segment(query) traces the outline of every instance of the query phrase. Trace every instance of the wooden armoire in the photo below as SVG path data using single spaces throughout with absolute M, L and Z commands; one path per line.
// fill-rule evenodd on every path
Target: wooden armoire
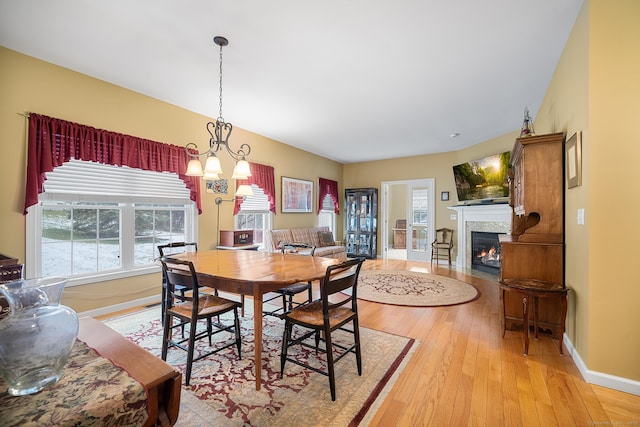
M 564 285 L 564 132 L 542 135 L 517 138 L 511 154 L 510 187 L 510 205 L 512 209 L 512 224 L 511 235 L 500 235 L 501 257 L 500 280 L 511 279 L 518 279 L 551 282 Z M 561 301 L 557 299 L 540 299 L 538 321 L 538 330 L 551 332 L 554 338 L 562 339 L 564 318 L 561 308 Z M 503 328 L 510 329 L 523 328 L 523 299 L 518 293 L 507 291 L 501 304 L 504 313 Z

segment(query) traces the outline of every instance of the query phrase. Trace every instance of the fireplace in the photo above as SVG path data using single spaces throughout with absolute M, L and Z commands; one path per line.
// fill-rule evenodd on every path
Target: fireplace
M 489 232 L 471 231 L 471 257 L 472 269 L 474 269 L 495 274 L 499 273 L 501 257 L 498 235 L 503 233 Z
M 471 233 L 475 231 L 480 232 L 489 232 L 503 234 L 510 234 L 512 210 L 508 204 L 487 204 L 485 205 L 461 205 L 448 207 L 448 209 L 456 212 L 456 217 L 451 217 L 452 220 L 457 219 L 457 226 L 456 265 L 463 269 L 472 268 Z M 497 275 L 498 271 L 494 269 L 492 272 Z

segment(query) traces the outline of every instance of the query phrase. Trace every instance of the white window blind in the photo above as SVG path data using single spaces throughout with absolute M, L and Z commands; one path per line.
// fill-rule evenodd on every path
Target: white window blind
M 254 195 L 245 197 L 239 209 L 243 212 L 269 212 L 269 204 L 268 197 L 260 187 L 252 183 L 251 187 L 253 191 Z
M 318 226 L 327 226 L 333 232 L 336 227 L 336 219 L 335 208 L 331 196 L 326 195 L 322 202 L 321 210 L 318 216 Z
M 189 201 L 190 193 L 185 184 L 175 173 L 162 173 L 131 168 L 125 166 L 121 167 L 72 159 L 48 173 L 44 185 L 44 194 L 61 194 L 90 195 L 94 197 L 113 196 L 136 197 L 143 197 L 147 200 L 154 199 L 176 200 Z
M 322 202 L 322 206 L 321 210 L 329 210 L 333 212 L 335 209 L 332 197 L 330 195 L 326 195 L 323 200 Z

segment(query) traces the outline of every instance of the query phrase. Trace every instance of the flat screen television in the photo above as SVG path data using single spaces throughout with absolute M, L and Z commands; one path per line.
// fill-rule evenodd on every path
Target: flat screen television
M 503 203 L 508 202 L 509 193 L 508 170 L 510 159 L 510 152 L 507 151 L 457 165 L 453 166 L 453 170 L 456 188 L 459 202 L 465 204 L 488 203 Z

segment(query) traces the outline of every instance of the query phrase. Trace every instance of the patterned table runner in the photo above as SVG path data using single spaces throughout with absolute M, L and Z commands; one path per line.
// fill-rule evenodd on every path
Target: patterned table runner
M 6 427 L 55 426 L 142 426 L 148 418 L 146 389 L 124 370 L 99 355 L 84 342 L 77 340 L 65 368 L 64 377 L 57 383 L 31 395 L 21 396 L 12 396 L 7 393 L 8 385 L 0 376 L 0 426 Z

